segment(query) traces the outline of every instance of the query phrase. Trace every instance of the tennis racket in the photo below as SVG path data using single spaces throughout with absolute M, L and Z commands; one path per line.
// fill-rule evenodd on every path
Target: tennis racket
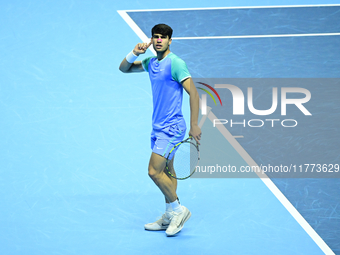
M 166 163 L 166 170 L 168 175 L 179 180 L 183 180 L 189 178 L 195 171 L 200 159 L 199 148 L 198 144 L 196 143 L 195 139 L 190 136 L 190 137 L 182 141 L 174 146 L 169 153 Z M 168 159 L 173 155 L 172 160 Z
M 168 175 L 176 179 L 180 180 L 184 180 L 188 178 L 194 174 L 199 163 L 200 157 L 200 153 L 198 144 L 192 136 L 189 136 L 188 138 L 175 145 L 170 151 L 166 161 L 166 171 Z M 201 129 L 206 119 L 208 114 L 203 116 L 198 126 L 199 126 Z M 212 108 L 208 107 L 209 113 Z M 169 158 L 174 154 L 172 160 Z

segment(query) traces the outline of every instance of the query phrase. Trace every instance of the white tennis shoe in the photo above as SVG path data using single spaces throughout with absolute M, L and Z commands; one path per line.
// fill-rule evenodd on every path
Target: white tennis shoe
M 144 226 L 145 230 L 156 231 L 161 230 L 165 230 L 167 229 L 169 225 L 171 220 L 170 220 L 173 216 L 173 212 L 169 213 L 170 212 L 165 212 L 160 219 L 152 223 L 145 224 Z
M 183 227 L 185 222 L 191 217 L 191 213 L 186 207 L 182 206 L 182 212 L 180 213 L 173 212 L 173 216 L 171 220 L 170 224 L 166 231 L 166 235 L 168 236 L 172 236 L 176 234 L 180 231 L 181 231 Z

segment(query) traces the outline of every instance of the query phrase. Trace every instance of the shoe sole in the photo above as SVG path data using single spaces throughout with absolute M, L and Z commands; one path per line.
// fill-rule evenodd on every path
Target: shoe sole
M 163 228 L 157 229 L 151 229 L 144 226 L 144 229 L 150 231 L 159 231 L 166 230 L 167 229 L 169 225 L 165 226 Z
M 191 217 L 191 213 L 190 210 L 184 221 L 181 227 L 177 229 L 178 230 L 174 233 L 168 234 L 167 232 L 166 234 L 169 238 L 169 236 L 173 236 L 175 235 L 183 229 L 184 225 L 189 219 Z

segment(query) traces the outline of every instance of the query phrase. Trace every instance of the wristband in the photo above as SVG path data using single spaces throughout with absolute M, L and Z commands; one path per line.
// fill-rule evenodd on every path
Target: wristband
M 138 57 L 139 56 L 136 56 L 133 52 L 132 50 L 126 57 L 126 59 L 129 63 L 133 63 Z

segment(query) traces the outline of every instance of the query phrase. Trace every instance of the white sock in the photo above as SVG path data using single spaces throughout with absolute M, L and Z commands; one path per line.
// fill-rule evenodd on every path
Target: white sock
M 172 212 L 173 211 L 172 207 L 170 203 L 166 203 L 166 211 L 164 212 Z
M 180 204 L 178 199 L 177 198 L 174 202 L 170 203 L 172 208 L 174 212 L 179 213 L 183 211 L 183 210 Z

